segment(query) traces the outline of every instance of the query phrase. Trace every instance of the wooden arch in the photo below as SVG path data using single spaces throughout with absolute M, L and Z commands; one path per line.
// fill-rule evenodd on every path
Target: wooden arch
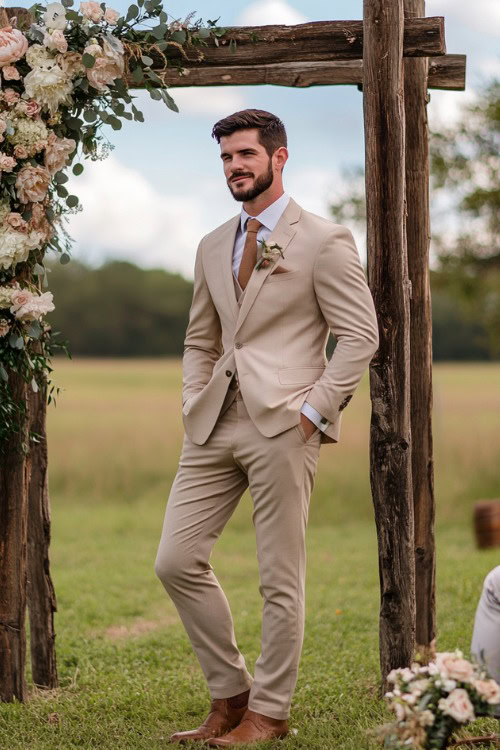
M 427 115 L 428 88 L 465 89 L 465 55 L 445 55 L 444 18 L 425 18 L 425 0 L 364 0 L 363 21 L 324 21 L 288 26 L 233 27 L 216 44 L 209 43 L 200 59 L 198 50 L 186 51 L 181 73 L 150 51 L 155 63 L 151 66 L 166 86 L 271 84 L 297 87 L 344 84 L 357 85 L 363 92 L 366 175 L 368 275 L 379 322 L 380 346 L 369 367 L 372 410 L 370 432 L 370 477 L 379 545 L 380 596 L 380 661 L 383 684 L 390 669 L 410 665 L 417 649 L 426 659 L 432 654 L 436 635 L 435 594 L 434 496 L 431 415 L 432 403 L 432 337 L 429 274 L 429 176 Z M 48 505 L 46 444 L 40 446 L 7 477 L 4 460 L 0 458 L 0 611 L 0 699 L 24 699 L 26 579 L 29 570 L 28 604 L 30 616 L 33 677 L 36 684 L 53 688 L 57 683 L 53 619 L 55 599 L 49 571 L 50 514 Z M 44 433 L 45 404 L 31 403 L 39 432 Z M 6 8 L 8 18 L 28 13 L 24 8 Z M 168 48 L 167 59 L 173 62 L 182 53 Z M 126 82 L 130 88 L 139 88 L 128 72 Z

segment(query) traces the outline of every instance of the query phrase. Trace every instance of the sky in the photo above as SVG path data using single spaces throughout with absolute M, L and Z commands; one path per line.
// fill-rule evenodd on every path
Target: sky
M 67 188 L 79 197 L 84 210 L 70 217 L 66 228 L 73 240 L 72 256 L 95 266 L 111 258 L 127 259 L 143 267 L 161 267 L 192 279 L 196 249 L 202 236 L 241 211 L 241 205 L 232 198 L 223 175 L 219 144 L 211 136 L 212 125 L 219 119 L 249 106 L 270 111 L 281 117 L 287 129 L 289 157 L 284 172 L 284 188 L 303 208 L 330 219 L 329 202 L 345 194 L 344 169 L 364 163 L 362 95 L 355 86 L 321 86 L 302 89 L 269 86 L 248 86 L 176 88 L 169 90 L 181 111 L 175 114 L 162 103 L 152 100 L 147 91 L 133 90 L 134 104 L 144 113 L 145 123 L 124 121 L 120 132 L 104 126 L 103 131 L 114 147 L 103 161 L 84 160 L 84 172 L 78 177 L 71 175 Z M 465 92 L 432 90 L 428 111 L 431 129 L 456 121 L 464 105 L 472 100 L 479 86 L 491 75 L 500 73 L 500 0 L 426 0 L 426 16 L 444 15 L 447 52 L 467 54 L 467 88 Z M 302 23 L 317 20 L 362 19 L 362 0 L 220 0 L 197 3 L 192 0 L 174 0 L 163 3 L 170 20 L 184 19 L 189 12 L 196 11 L 196 18 L 215 20 L 222 26 Z M 361 261 L 366 262 L 365 234 L 355 230 Z M 115 0 L 108 4 L 124 15 L 131 2 Z M 19 1 L 14 4 L 29 7 L 31 2 Z

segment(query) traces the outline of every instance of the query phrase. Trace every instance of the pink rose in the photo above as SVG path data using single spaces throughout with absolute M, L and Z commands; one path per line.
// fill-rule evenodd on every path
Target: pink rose
M 0 153 L 0 171 L 11 172 L 17 164 L 16 160 L 14 158 L 3 153 Z
M 5 80 L 20 80 L 20 74 L 18 70 L 15 66 L 11 65 L 5 65 L 2 69 L 3 76 Z
M 91 21 L 95 23 L 99 23 L 103 17 L 104 12 L 98 3 L 93 0 L 89 0 L 88 2 L 80 2 L 80 10 L 83 16 Z
M 41 110 L 41 106 L 36 100 L 32 99 L 22 100 L 23 108 L 24 113 L 29 117 L 34 118 L 39 114 Z
M 51 175 L 45 167 L 39 166 L 35 167 L 31 165 L 27 165 L 18 172 L 15 185 L 20 202 L 25 203 L 31 201 L 35 202 L 43 200 L 47 193 L 48 188 L 51 179 Z
M 59 66 L 68 77 L 73 77 L 80 73 L 85 71 L 86 69 L 82 62 L 82 54 L 76 51 L 70 51 L 63 54 L 56 55 L 56 60 Z
M 108 22 L 109 24 L 114 25 L 116 24 L 119 17 L 120 17 L 120 13 L 117 11 L 111 8 L 107 8 L 104 14 L 104 20 Z
M 77 144 L 75 140 L 70 138 L 59 138 L 52 132 L 49 136 L 45 151 L 44 162 L 46 169 L 52 174 L 60 170 L 66 165 L 69 156 L 75 149 Z
M 23 306 L 30 302 L 34 295 L 30 291 L 26 289 L 19 289 L 12 294 L 11 300 L 13 307 L 14 305 L 18 308 Z M 16 311 L 11 308 L 11 313 Z
M 49 48 L 47 49 L 56 50 L 61 53 L 65 53 L 68 49 L 68 43 L 63 31 L 59 29 L 55 29 L 48 32 L 46 32 L 44 36 L 44 45 Z
M 14 147 L 14 154 L 17 159 L 24 159 L 28 158 L 29 155 L 27 150 L 26 147 L 21 144 L 16 144 Z
M 4 100 L 9 104 L 13 104 L 17 103 L 20 99 L 20 94 L 10 87 L 5 89 L 3 93 L 4 97 Z
M 487 680 L 476 680 L 472 683 L 478 693 L 487 703 L 495 705 L 500 703 L 500 686 L 494 679 Z
M 472 679 L 474 671 L 471 663 L 452 652 L 441 652 L 436 654 L 435 662 L 443 679 L 450 679 L 462 682 L 467 682 Z
M 25 54 L 28 48 L 28 41 L 21 31 L 14 29 L 10 24 L 0 29 L 0 67 L 8 66 L 12 63 L 22 58 Z
M 451 692 L 446 699 L 441 698 L 438 703 L 438 708 L 443 714 L 451 716 L 454 720 L 460 723 L 466 723 L 475 719 L 474 708 L 465 689 L 457 688 Z
M 5 131 L 7 127 L 7 123 L 4 120 L 0 119 L 0 132 L 2 135 Z
M 16 212 L 12 212 L 7 215 L 5 222 L 16 231 L 27 232 L 28 228 L 28 224 L 22 217 L 20 213 Z

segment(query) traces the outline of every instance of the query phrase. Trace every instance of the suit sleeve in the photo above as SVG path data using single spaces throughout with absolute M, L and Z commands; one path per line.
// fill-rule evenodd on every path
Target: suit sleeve
M 307 402 L 333 424 L 353 395 L 379 344 L 378 324 L 373 300 L 352 234 L 346 227 L 337 225 L 329 234 L 320 249 L 314 265 L 313 276 L 314 287 L 318 303 L 326 321 L 337 342 L 334 352 L 322 375 L 314 384 L 307 396 Z
M 222 336 L 220 320 L 205 279 L 202 254 L 202 240 L 198 246 L 195 264 L 193 296 L 189 314 L 189 319 L 184 342 L 183 367 L 183 387 L 182 400 L 183 406 L 190 397 L 195 395 L 202 390 L 211 378 L 214 366 L 222 354 Z

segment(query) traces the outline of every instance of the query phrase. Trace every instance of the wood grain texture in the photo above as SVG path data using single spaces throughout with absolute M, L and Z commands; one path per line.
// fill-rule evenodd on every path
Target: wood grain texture
M 29 465 L 22 448 L 23 443 L 27 446 L 28 436 L 28 419 L 23 425 L 19 424 L 20 432 L 0 444 L 0 700 L 7 702 L 15 700 L 23 701 L 25 696 L 25 657 L 26 643 L 25 620 L 26 598 L 27 558 L 26 544 L 29 473 Z M 17 403 L 27 403 L 27 387 L 21 376 L 11 371 L 9 378 L 9 388 L 12 396 Z
M 182 72 L 174 67 L 168 67 L 162 70 L 157 70 L 168 87 L 206 86 L 243 85 L 276 85 L 300 88 L 321 85 L 352 85 L 363 86 L 363 60 L 334 61 L 273 63 L 269 64 L 251 64 L 239 66 L 202 66 L 187 68 Z M 465 55 L 445 55 L 429 58 L 429 67 L 428 88 L 435 89 L 463 90 L 465 85 Z M 126 83 L 131 89 L 143 88 L 144 84 L 137 85 L 128 74 Z
M 408 263 L 411 286 L 410 314 L 411 396 L 412 473 L 415 541 L 416 631 L 417 649 L 431 658 L 436 635 L 435 594 L 435 573 L 436 557 L 434 531 L 435 513 L 432 420 L 432 324 L 429 261 L 430 227 L 429 198 L 429 160 L 427 106 L 427 59 L 404 59 L 404 93 L 406 132 L 405 155 L 407 216 L 406 223 Z M 404 0 L 405 16 L 425 15 L 425 0 Z
M 32 674 L 33 681 L 38 687 L 54 688 L 58 685 L 56 662 L 54 613 L 57 609 L 55 592 L 50 572 L 49 550 L 51 535 L 51 523 L 48 484 L 48 456 L 46 426 L 46 388 L 36 392 L 30 391 L 30 408 L 31 430 L 39 435 L 39 443 L 32 442 L 30 452 L 31 475 L 29 484 L 27 550 L 28 558 L 28 577 L 27 596 L 30 626 L 30 639 Z
M 391 669 L 410 665 L 414 651 L 415 637 L 415 589 L 413 512 L 411 466 L 410 397 L 410 311 L 405 216 L 405 126 L 403 72 L 403 0 L 364 0 L 365 37 L 364 52 L 364 109 L 366 176 L 368 278 L 374 299 L 379 323 L 380 345 L 370 365 L 370 388 L 372 404 L 370 439 L 370 477 L 379 545 L 379 571 L 381 595 L 380 618 L 380 662 L 384 692 L 387 687 L 386 677 Z

